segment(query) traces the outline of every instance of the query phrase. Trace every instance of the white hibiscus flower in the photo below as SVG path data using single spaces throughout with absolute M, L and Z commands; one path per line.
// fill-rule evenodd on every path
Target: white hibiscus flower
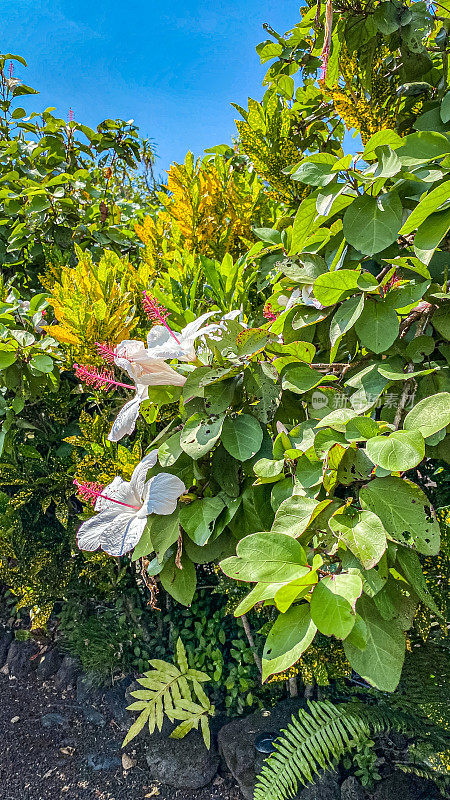
M 212 333 L 219 329 L 219 324 L 214 324 L 204 325 L 207 319 L 217 313 L 213 311 L 204 314 L 184 327 L 180 332 L 174 332 L 162 325 L 156 325 L 149 332 L 147 338 L 147 351 L 149 356 L 156 359 L 177 359 L 183 361 L 193 361 L 197 358 L 194 346 L 195 341 L 201 336 Z
M 85 499 L 95 500 L 94 508 L 99 513 L 81 525 L 77 534 L 78 547 L 83 550 L 92 551 L 100 548 L 112 556 L 120 556 L 132 550 L 140 540 L 146 525 L 148 516 L 152 514 L 169 515 L 175 511 L 178 499 L 186 490 L 184 483 L 176 476 L 166 473 L 161 473 L 146 481 L 148 470 L 157 463 L 157 450 L 152 450 L 136 467 L 128 483 L 118 476 L 107 486 L 103 488 L 93 484 L 75 482 L 81 496 Z
M 183 386 L 186 379 L 162 360 L 150 358 L 143 342 L 136 340 L 123 340 L 112 353 L 115 365 L 124 370 L 134 382 L 136 389 L 136 395 L 122 407 L 113 424 L 108 437 L 109 441 L 119 441 L 126 435 L 130 435 L 134 430 L 142 402 L 148 399 L 148 387 L 162 385 Z
M 321 310 L 324 307 L 313 297 L 313 284 L 305 284 L 301 287 L 294 289 L 290 296 L 282 295 L 278 298 L 278 304 L 285 307 L 285 310 L 288 310 L 301 300 L 303 305 L 312 306 Z

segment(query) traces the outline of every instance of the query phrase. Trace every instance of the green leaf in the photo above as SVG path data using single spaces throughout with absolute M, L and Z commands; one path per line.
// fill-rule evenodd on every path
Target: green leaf
M 400 171 L 402 167 L 402 163 L 395 152 L 389 145 L 381 145 L 376 148 L 376 154 L 378 161 L 378 165 L 374 173 L 374 178 L 383 177 L 392 177 Z
M 403 425 L 404 429 L 410 431 L 420 431 L 423 437 L 427 438 L 450 425 L 450 392 L 441 392 L 425 398 L 415 405 L 407 415 Z
M 356 441 L 365 441 L 377 435 L 379 431 L 377 423 L 371 417 L 361 416 L 355 416 L 348 421 L 345 428 L 345 439 L 351 442 Z
M 343 221 L 343 231 L 347 242 L 361 252 L 367 255 L 373 255 L 383 250 L 396 241 L 402 222 L 402 206 L 398 194 L 394 191 L 375 197 L 366 194 L 355 199 L 345 211 Z
M 450 316 L 447 305 L 443 305 L 436 311 L 432 318 L 432 322 L 433 326 L 444 339 L 450 342 Z
M 450 193 L 450 180 L 448 180 L 438 186 L 423 197 L 415 207 L 400 230 L 400 235 L 407 235 L 417 228 L 434 212 L 449 199 Z
M 287 366 L 283 373 L 282 382 L 282 389 L 289 390 L 297 394 L 302 394 L 316 386 L 324 380 L 324 376 L 306 364 L 304 365 L 291 365 Z
M 179 534 L 179 511 L 177 508 L 171 515 L 150 515 L 148 519 L 146 527 L 140 540 L 133 553 L 133 561 L 154 551 L 159 562 L 163 562 L 165 554 L 171 545 L 177 541 Z
M 4 370 L 10 366 L 16 361 L 17 357 L 17 350 L 9 348 L 10 347 L 0 345 L 0 370 Z
M 348 294 L 354 292 L 358 284 L 359 270 L 342 269 L 329 272 L 323 273 L 317 277 L 314 283 L 314 296 L 322 305 L 327 306 L 333 305 L 341 300 Z
M 423 573 L 421 564 L 417 553 L 411 549 L 399 546 L 397 552 L 397 558 L 396 567 L 413 589 L 416 594 L 423 603 L 437 616 L 442 619 L 442 615 L 428 590 L 426 579 Z
M 275 460 L 263 458 L 255 462 L 253 469 L 258 478 L 267 480 L 271 482 L 278 480 L 280 476 L 284 476 L 283 472 L 284 466 L 284 460 Z
M 252 416 L 245 413 L 235 417 L 228 417 L 224 420 L 221 440 L 224 447 L 230 454 L 234 458 L 242 462 L 252 458 L 260 449 L 263 439 L 263 432 L 259 422 Z
M 219 497 L 207 497 L 181 507 L 180 512 L 180 524 L 195 544 L 201 546 L 205 545 L 212 534 L 214 530 L 214 523 L 217 518 L 223 509 L 225 504 Z
M 397 155 L 401 158 L 402 162 L 405 166 L 412 166 L 442 157 L 450 153 L 450 139 L 446 136 L 436 132 L 425 131 L 409 135 L 403 138 L 401 147 L 397 148 Z
M 253 233 L 261 240 L 270 244 L 274 245 L 281 246 L 282 243 L 281 234 L 278 230 L 269 228 L 254 228 Z
M 272 533 L 282 533 L 294 537 L 301 535 L 307 528 L 313 513 L 318 505 L 318 501 L 303 496 L 293 495 L 282 502 L 276 513 L 275 519 L 272 528 Z
M 337 408 L 329 413 L 316 423 L 316 428 L 319 429 L 328 427 L 339 432 L 344 433 L 349 420 L 354 418 L 355 414 L 354 409 L 344 408 Z M 337 441 L 341 441 L 339 438 Z
M 285 614 L 280 614 L 269 632 L 264 649 L 262 662 L 263 672 L 262 678 L 264 682 L 271 675 L 284 671 L 294 664 L 307 649 L 313 640 L 317 629 L 312 621 L 308 603 L 291 607 Z
M 424 263 L 428 265 L 430 262 L 434 252 L 446 235 L 450 228 L 450 209 L 445 210 L 431 215 L 418 229 L 414 238 L 414 251 L 418 258 Z
M 318 580 L 317 570 L 323 563 L 322 556 L 316 555 L 313 561 L 313 568 L 308 574 L 303 577 L 282 585 L 275 591 L 273 596 L 277 607 L 281 613 L 285 613 L 295 601 L 304 596 Z
M 330 325 L 330 340 L 332 347 L 337 341 L 337 340 L 351 329 L 361 315 L 364 307 L 364 295 L 349 298 L 343 302 L 334 315 Z
M 178 431 L 167 439 L 158 449 L 158 460 L 162 467 L 171 467 L 179 458 L 183 451 L 180 442 L 180 432 Z
M 175 562 L 177 554 L 173 554 L 164 566 L 159 576 L 163 587 L 173 598 L 183 605 L 188 606 L 191 604 L 197 584 L 196 572 L 194 564 L 190 560 L 184 552 L 181 558 L 181 569 L 177 567 Z
M 391 472 L 404 471 L 414 468 L 422 461 L 425 456 L 425 444 L 422 434 L 418 430 L 408 431 L 395 431 L 387 436 L 377 436 L 368 440 L 366 447 L 367 454 L 374 464 L 378 465 Z
M 420 552 L 426 555 L 435 555 L 439 552 L 440 540 L 440 531 L 438 522 L 432 517 L 429 500 L 418 486 L 408 480 L 393 476 L 382 478 L 376 478 L 360 490 L 360 498 L 363 508 L 370 510 L 380 518 L 389 538 L 415 548 Z
M 328 524 L 333 533 L 339 538 L 359 560 L 365 569 L 371 569 L 378 563 L 386 549 L 386 532 L 380 519 L 370 511 L 360 511 L 352 515 L 346 513 L 336 514 L 331 517 Z
M 397 148 L 404 143 L 404 139 L 398 135 L 395 131 L 388 129 L 386 130 L 379 131 L 372 136 L 371 136 L 366 145 L 362 155 L 362 159 L 367 162 L 376 159 L 376 147 L 389 145 L 392 148 Z
M 307 564 L 304 548 L 292 537 L 281 533 L 255 533 L 243 538 L 237 545 L 237 556 L 226 559 L 219 564 L 225 574 L 237 580 L 266 583 L 287 582 L 308 574 L 310 568 Z
M 181 447 L 189 456 L 195 460 L 200 458 L 210 451 L 221 435 L 224 418 L 223 416 L 213 416 L 206 418 L 197 412 L 189 418 L 185 424 L 181 433 L 180 442 Z
M 313 590 L 310 605 L 311 617 L 320 632 L 327 636 L 333 635 L 339 639 L 345 639 L 352 629 L 355 623 L 355 617 L 354 606 L 362 591 L 362 580 L 357 574 L 343 573 L 339 575 L 328 576 L 322 579 Z
M 450 91 L 447 91 L 441 103 L 440 111 L 440 115 L 443 122 L 446 123 L 450 121 Z
M 376 353 L 380 353 L 385 351 L 393 344 L 397 337 L 399 332 L 399 321 L 395 310 L 391 308 L 384 302 L 380 300 L 376 301 L 368 297 L 361 315 L 355 325 L 356 332 L 362 344 L 369 350 Z
M 384 620 L 376 608 L 373 601 L 363 595 L 358 602 L 356 608 L 366 627 L 367 640 L 364 649 L 348 641 L 344 641 L 344 648 L 345 654 L 354 670 L 365 680 L 381 691 L 393 692 L 399 683 L 405 654 L 405 636 L 393 621 Z
M 54 364 L 53 360 L 50 356 L 42 354 L 37 354 L 31 358 L 30 362 L 30 366 L 33 367 L 36 371 L 44 373 L 51 373 L 53 370 Z

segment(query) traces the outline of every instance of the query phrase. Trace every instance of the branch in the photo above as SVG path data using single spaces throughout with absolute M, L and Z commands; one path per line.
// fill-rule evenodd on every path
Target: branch
M 262 663 L 258 653 L 257 652 L 253 637 L 250 626 L 248 621 L 247 614 L 242 614 L 241 618 L 246 636 L 250 647 L 252 651 L 254 660 L 259 672 L 262 678 Z

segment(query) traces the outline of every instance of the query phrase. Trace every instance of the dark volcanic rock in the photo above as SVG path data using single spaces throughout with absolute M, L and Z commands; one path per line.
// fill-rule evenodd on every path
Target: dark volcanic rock
M 41 720 L 42 725 L 46 728 L 52 728 L 56 726 L 67 727 L 69 722 L 68 717 L 64 715 L 57 712 L 49 713 L 42 715 Z
M 5 632 L 0 634 L 0 669 L 5 664 L 10 646 L 13 639 L 12 632 Z
M 363 788 L 357 779 L 353 776 L 348 776 L 343 782 L 341 786 L 341 800 L 365 800 L 366 794 Z
M 104 716 L 96 709 L 89 705 L 87 705 L 82 708 L 82 714 L 86 722 L 87 722 L 98 727 L 104 727 L 106 724 L 106 720 Z
M 23 641 L 13 640 L 9 648 L 6 663 L 8 667 L 9 673 L 17 678 L 23 678 L 37 667 L 36 660 L 32 661 L 32 657 L 36 655 L 38 651 L 37 645 L 32 641 Z
M 210 783 L 217 773 L 219 762 L 219 757 L 217 752 L 213 747 L 208 751 L 204 744 L 202 736 L 196 731 L 192 731 L 182 739 L 169 739 L 170 728 L 165 725 L 161 733 L 157 731 L 151 736 L 145 747 L 146 751 L 146 758 L 152 778 L 173 787 L 183 789 L 199 789 Z
M 234 719 L 226 725 L 222 727 L 218 734 L 218 741 L 219 751 L 223 757 L 228 768 L 239 785 L 242 793 L 247 800 L 252 800 L 256 778 L 263 764 L 266 755 L 257 751 L 255 747 L 255 741 L 261 734 L 278 733 L 290 722 L 292 714 L 304 705 L 304 701 L 299 698 L 294 700 L 287 700 L 280 703 L 268 713 L 259 711 L 246 717 Z M 324 795 L 324 800 L 331 800 L 331 795 Z
M 98 753 L 94 752 L 87 755 L 86 761 L 88 767 L 92 769 L 95 772 L 103 770 L 109 770 L 116 769 L 122 766 L 121 758 L 117 755 L 110 755 L 102 753 Z
M 106 691 L 103 698 L 107 708 L 111 716 L 121 729 L 125 730 L 129 728 L 133 720 L 132 716 L 126 709 L 134 699 L 129 697 L 126 693 L 129 688 L 134 682 L 133 676 L 127 676 L 119 682 Z
M 318 777 L 315 783 L 307 786 L 300 791 L 298 795 L 299 800 L 340 800 L 341 794 L 336 772 L 325 772 L 319 777 Z
M 76 659 L 69 656 L 65 656 L 55 676 L 55 683 L 58 688 L 62 690 L 75 687 L 77 676 L 79 673 L 79 664 Z
M 373 800 L 405 800 L 431 800 L 439 798 L 440 796 L 435 784 L 421 779 L 413 775 L 406 774 L 400 771 L 395 772 L 378 782 L 372 795 Z
M 39 678 L 45 680 L 51 677 L 57 673 L 62 663 L 63 658 L 56 649 L 51 649 L 42 655 L 42 656 L 38 661 L 36 672 Z

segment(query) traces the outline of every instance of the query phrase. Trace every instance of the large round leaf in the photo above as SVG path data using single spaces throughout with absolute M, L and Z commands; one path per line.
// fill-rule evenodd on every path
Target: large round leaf
M 295 539 L 288 535 L 269 533 L 255 533 L 241 539 L 237 547 L 237 556 L 226 559 L 219 564 L 225 574 L 237 580 L 268 583 L 283 582 L 289 582 L 305 575 L 310 571 L 306 558 L 305 550 Z
M 367 255 L 373 255 L 383 250 L 396 241 L 402 222 L 402 206 L 398 194 L 393 191 L 376 197 L 366 195 L 356 198 L 346 210 L 343 219 L 343 231 L 347 242 L 361 252 Z
M 361 489 L 360 498 L 363 508 L 370 510 L 379 517 L 390 539 L 415 548 L 420 552 L 426 555 L 435 555 L 439 552 L 440 540 L 440 530 L 438 522 L 432 516 L 429 500 L 417 485 L 407 480 L 394 476 L 389 476 L 384 478 L 376 478 Z
M 218 417 L 214 416 L 206 418 L 201 415 L 196 413 L 187 420 L 181 433 L 180 442 L 181 447 L 192 459 L 198 459 L 210 451 L 218 439 L 221 433 L 224 420 L 223 416 Z
M 292 391 L 297 394 L 301 394 L 313 388 L 323 381 L 324 377 L 318 372 L 305 364 L 306 365 L 292 365 L 287 367 L 284 372 L 282 380 L 282 385 L 283 389 Z
M 425 445 L 423 437 L 419 430 L 405 431 L 396 431 L 387 436 L 377 436 L 369 439 L 366 445 L 366 450 L 367 454 L 374 464 L 378 465 L 387 470 L 392 472 L 403 471 L 411 469 L 418 465 L 425 456 Z
M 362 590 L 362 579 L 356 574 L 347 574 L 324 577 L 313 590 L 310 606 L 312 619 L 320 632 L 328 636 L 334 635 L 337 639 L 345 639 L 352 629 L 355 623 L 354 605 Z
M 284 671 L 297 662 L 301 655 L 309 646 L 313 640 L 317 629 L 311 618 L 309 606 L 307 602 L 303 604 L 291 607 L 286 613 L 280 614 L 270 631 L 265 644 L 262 663 L 263 669 L 263 682 L 271 675 Z
M 356 332 L 362 344 L 368 349 L 376 353 L 380 353 L 385 351 L 393 344 L 397 337 L 399 332 L 399 321 L 395 310 L 391 308 L 384 302 L 380 300 L 376 301 L 370 298 L 366 300 L 365 305 L 360 317 L 356 322 L 355 327 Z
M 351 329 L 361 315 L 364 307 L 364 296 L 360 295 L 346 299 L 337 310 L 330 324 L 330 341 L 333 346 L 338 339 Z
M 359 560 L 365 569 L 371 569 L 378 563 L 386 549 L 386 532 L 380 519 L 370 511 L 364 510 L 351 515 L 345 513 L 333 515 L 329 521 L 329 527 Z
M 407 415 L 404 421 L 404 429 L 413 431 L 416 430 L 420 432 L 424 438 L 431 436 L 444 428 L 450 424 L 450 392 L 442 392 L 425 398 L 415 405 Z
M 314 283 L 314 296 L 323 306 L 329 306 L 338 302 L 348 294 L 353 292 L 357 288 L 357 284 L 359 275 L 359 270 L 342 269 L 324 273 L 318 276 Z
M 400 679 L 405 653 L 405 638 L 403 633 L 397 625 L 391 620 L 384 620 L 376 608 L 373 601 L 363 595 L 357 603 L 357 610 L 365 625 L 366 645 L 362 648 L 349 641 L 344 641 L 344 648 L 345 654 L 354 670 L 365 680 L 382 691 L 394 692 Z
M 224 447 L 234 458 L 242 462 L 252 458 L 259 450 L 261 446 L 263 438 L 263 431 L 258 421 L 250 415 L 243 414 L 235 417 L 227 417 L 224 421 L 221 440 Z

